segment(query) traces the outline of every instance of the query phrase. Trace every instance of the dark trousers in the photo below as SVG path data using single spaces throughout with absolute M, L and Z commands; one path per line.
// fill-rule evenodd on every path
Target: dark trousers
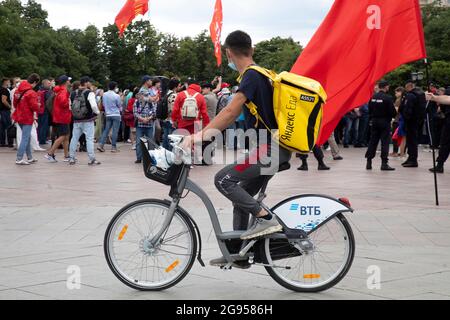
M 315 146 L 313 150 L 313 153 L 318 162 L 321 163 L 323 162 L 324 156 L 323 152 L 321 148 L 317 146 Z M 301 159 L 302 161 L 306 161 L 309 157 L 309 155 L 307 154 L 297 154 L 297 157 Z
M 9 138 L 7 134 L 7 130 L 11 125 L 12 124 L 11 119 L 11 112 L 8 110 L 1 110 L 0 113 L 0 145 L 6 145 L 6 141 L 7 139 L 8 145 L 13 145 L 13 141 Z
M 358 138 L 358 139 L 357 143 L 361 145 L 367 145 L 369 140 L 368 135 L 369 119 L 369 115 L 367 114 L 363 114 L 359 119 Z
M 389 158 L 389 152 L 391 133 L 391 123 L 390 119 L 373 119 L 372 124 L 371 136 L 368 149 L 366 155 L 367 160 L 371 160 L 375 158 L 379 142 L 381 141 L 381 147 L 382 145 L 381 154 L 381 158 L 383 162 L 387 162 Z
M 444 127 L 443 127 L 441 136 L 440 145 L 439 156 L 437 160 L 438 163 L 444 163 L 448 160 L 450 153 L 450 114 L 447 114 L 445 121 Z
M 38 127 L 37 131 L 39 144 L 43 145 L 47 143 L 47 139 L 49 131 L 50 114 L 46 109 L 45 112 L 38 117 Z
M 417 162 L 418 158 L 418 150 L 419 128 L 419 122 L 416 120 L 407 120 L 406 123 L 406 130 L 407 134 L 406 141 L 406 146 L 408 150 L 408 161 L 413 162 Z

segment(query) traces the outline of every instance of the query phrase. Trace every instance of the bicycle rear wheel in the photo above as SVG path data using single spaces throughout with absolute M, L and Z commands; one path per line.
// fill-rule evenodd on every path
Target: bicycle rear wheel
M 294 247 L 293 243 L 286 241 L 282 243 L 273 239 L 265 239 L 260 248 L 264 263 L 275 267 L 265 267 L 268 273 L 279 284 L 288 289 L 298 292 L 318 292 L 326 290 L 336 285 L 345 277 L 351 266 L 354 258 L 355 250 L 355 244 L 353 232 L 346 218 L 342 215 L 338 215 L 321 227 L 310 234 L 310 239 L 314 245 L 314 250 L 308 254 L 302 254 Z
M 156 200 L 143 200 L 131 204 L 120 210 L 111 221 L 107 229 L 104 240 L 104 250 L 107 263 L 116 277 L 129 287 L 143 291 L 158 291 L 167 289 L 177 284 L 188 274 L 194 262 L 197 249 L 197 240 L 194 228 L 189 218 L 182 212 L 176 210 L 171 224 L 158 243 L 152 247 L 151 240 L 161 229 L 169 211 L 170 204 L 164 201 Z

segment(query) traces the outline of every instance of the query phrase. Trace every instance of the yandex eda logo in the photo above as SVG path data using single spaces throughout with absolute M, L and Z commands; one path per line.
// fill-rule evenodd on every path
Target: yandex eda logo
M 291 211 L 295 212 L 299 212 L 301 216 L 317 216 L 321 215 L 321 207 L 319 206 L 301 206 L 298 204 L 292 204 L 290 210 Z

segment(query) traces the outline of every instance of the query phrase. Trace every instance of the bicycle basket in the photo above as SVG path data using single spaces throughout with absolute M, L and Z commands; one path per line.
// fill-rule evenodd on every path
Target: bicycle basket
M 155 142 L 145 137 L 140 140 L 142 150 L 143 158 L 143 164 L 145 176 L 149 179 L 168 186 L 172 186 L 177 183 L 181 173 L 183 166 L 181 165 L 173 165 L 166 170 L 161 169 L 154 164 L 150 156 L 149 151 L 155 150 L 159 147 Z

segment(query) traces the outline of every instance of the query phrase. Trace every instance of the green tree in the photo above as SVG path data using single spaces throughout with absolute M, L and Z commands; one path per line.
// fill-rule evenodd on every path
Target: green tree
M 255 45 L 255 61 L 260 65 L 278 72 L 285 71 L 290 71 L 290 70 L 302 51 L 302 46 L 291 38 L 286 38 L 276 37 L 267 41 L 263 41 Z

